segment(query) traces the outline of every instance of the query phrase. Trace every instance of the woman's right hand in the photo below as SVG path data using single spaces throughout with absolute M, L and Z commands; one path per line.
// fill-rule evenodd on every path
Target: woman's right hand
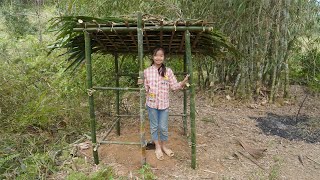
M 183 86 L 187 85 L 187 87 L 189 83 L 188 82 L 189 76 L 191 75 L 187 74 L 183 81 L 181 83 L 182 87 Z
M 137 83 L 138 85 L 143 84 L 143 80 L 140 78 L 139 77 Z

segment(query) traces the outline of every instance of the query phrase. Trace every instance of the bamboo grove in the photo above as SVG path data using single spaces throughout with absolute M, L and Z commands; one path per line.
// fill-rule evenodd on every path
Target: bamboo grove
M 153 1 L 136 1 L 136 3 L 129 5 L 126 1 L 109 2 L 109 5 L 114 7 L 114 11 L 109 10 L 106 6 L 92 7 L 95 11 L 78 6 L 71 6 L 65 1 L 69 13 L 75 15 L 86 10 L 87 14 L 92 16 L 94 11 L 101 17 L 109 15 L 129 14 L 141 9 L 145 13 L 164 15 L 169 18 L 182 20 L 190 18 L 204 19 L 210 22 L 214 22 L 215 29 L 220 30 L 229 37 L 231 42 L 236 46 L 241 55 L 239 56 L 227 55 L 228 56 L 217 55 L 213 57 L 197 57 L 203 59 L 199 60 L 195 59 L 195 64 L 197 72 L 198 87 L 207 90 L 212 94 L 218 90 L 224 90 L 233 95 L 239 98 L 257 98 L 262 96 L 270 102 L 273 102 L 276 97 L 290 97 L 288 92 L 291 74 L 290 70 L 295 64 L 294 60 L 297 59 L 298 54 L 304 53 L 302 46 L 301 41 L 306 39 L 308 48 L 314 49 L 316 47 L 310 47 L 311 42 L 315 42 L 319 40 L 317 33 L 319 28 L 319 2 L 315 0 L 311 1 L 303 0 L 263 0 L 259 1 L 251 0 L 222 0 L 190 1 L 186 0 L 178 1 L 173 0 L 159 1 Z M 313 77 L 315 79 L 319 71 L 316 65 L 319 64 L 318 60 L 313 59 Z M 87 0 L 81 0 L 84 4 Z

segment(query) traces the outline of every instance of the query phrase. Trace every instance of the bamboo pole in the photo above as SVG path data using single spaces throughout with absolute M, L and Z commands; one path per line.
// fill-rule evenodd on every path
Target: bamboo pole
M 183 99 L 183 114 L 186 115 L 187 113 L 187 90 L 188 89 L 184 88 L 183 93 L 184 98 Z M 187 116 L 183 116 L 183 125 L 184 135 L 187 135 Z M 184 70 L 184 73 L 187 73 L 188 70 L 187 69 L 186 55 L 184 55 L 184 68 L 183 66 Z
M 115 58 L 115 67 L 116 83 L 116 87 L 119 88 L 119 78 L 118 74 L 119 70 L 118 59 L 118 55 L 116 52 L 114 56 Z M 116 90 L 116 114 L 119 115 L 120 111 L 120 101 L 119 103 L 120 99 L 120 94 L 119 90 Z M 120 136 L 120 116 L 119 118 L 116 125 L 117 135 Z
M 127 88 L 129 87 L 124 88 L 110 87 L 100 87 L 94 86 L 96 87 L 92 87 L 92 89 L 99 90 L 126 90 L 124 91 L 129 90 L 138 91 L 141 89 L 139 88 Z
M 94 161 L 96 165 L 99 164 L 99 160 L 98 153 L 96 146 L 96 122 L 94 110 L 94 101 L 93 94 L 92 94 L 90 95 L 89 96 L 89 105 L 91 124 L 91 138 L 93 146 L 93 151 Z M 85 56 L 86 60 L 87 78 L 87 85 L 88 89 L 91 89 L 92 87 L 92 76 L 91 57 L 91 40 L 90 36 L 88 32 L 84 32 L 85 44 Z
M 172 31 L 187 31 L 185 30 L 194 31 L 192 32 L 197 31 L 201 32 L 202 31 L 207 32 L 211 32 L 213 29 L 213 27 L 195 26 L 187 26 L 189 27 L 181 26 L 164 26 L 160 27 L 156 26 L 149 26 L 142 28 L 146 31 L 167 31 L 165 32 Z M 73 31 L 76 32 L 80 32 L 85 31 L 89 32 L 106 31 L 130 32 L 135 32 L 140 28 L 138 27 L 96 27 L 92 27 L 86 28 L 82 27 L 80 28 L 73 28 Z
M 186 61 L 188 65 L 189 74 L 190 74 L 189 80 L 190 84 L 190 116 L 191 134 L 191 166 L 194 170 L 196 167 L 196 136 L 195 117 L 195 91 L 193 79 L 192 57 L 191 51 L 190 36 L 190 32 L 187 30 L 185 33 L 185 41 L 186 57 Z
M 144 85 L 142 84 L 139 85 L 140 91 L 140 124 L 141 122 L 140 129 L 141 149 L 142 156 L 141 159 L 141 164 L 144 165 L 146 164 L 146 153 L 145 134 L 145 106 L 145 92 Z M 142 18 L 142 14 L 140 11 L 138 14 L 137 27 L 138 46 L 138 50 L 139 70 L 139 75 L 142 80 L 143 82 L 144 80 L 144 75 L 143 71 L 144 67 L 143 56 L 143 35 Z
M 140 117 L 140 115 L 131 115 L 127 114 L 129 115 L 114 115 L 114 117 Z M 183 116 L 187 117 L 189 115 L 185 114 L 169 114 L 169 116 L 178 116 L 185 117 Z
M 101 141 L 100 144 L 112 144 L 127 145 L 141 145 L 141 143 L 139 142 L 128 142 L 114 141 Z
M 116 119 L 111 126 L 104 137 L 103 136 L 102 141 L 106 139 L 107 137 L 111 132 L 119 120 L 121 118 L 116 118 Z

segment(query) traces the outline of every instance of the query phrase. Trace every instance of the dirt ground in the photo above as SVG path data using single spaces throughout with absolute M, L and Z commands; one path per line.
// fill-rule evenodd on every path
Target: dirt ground
M 147 162 L 158 179 L 259 179 L 304 179 L 308 180 L 320 178 L 320 98 L 308 94 L 297 118 L 297 114 L 306 94 L 302 87 L 292 85 L 291 90 L 292 100 L 279 100 L 273 104 L 265 103 L 264 98 L 254 102 L 244 103 L 222 95 L 215 96 L 213 104 L 203 92 L 196 95 L 196 103 L 197 167 L 194 171 L 191 167 L 191 159 L 190 138 L 183 135 L 182 117 L 169 117 L 169 146 L 175 153 L 174 157 L 165 156 L 165 160 L 161 161 L 157 160 L 153 150 L 147 150 Z M 123 176 L 135 179 L 138 175 L 141 159 L 141 152 L 138 145 L 101 145 L 99 149 L 99 155 L 101 163 L 113 167 L 118 176 Z M 122 135 L 118 136 L 113 132 L 109 135 L 107 140 L 118 141 L 130 141 L 139 142 L 140 134 L 140 119 L 127 119 L 122 121 L 121 126 Z M 182 92 L 171 94 L 170 114 L 182 113 Z M 266 149 L 261 158 L 255 159 L 239 144 L 239 140 L 251 148 L 259 148 Z M 149 127 L 146 123 L 146 137 L 150 140 Z M 83 154 L 91 154 L 92 149 L 83 150 Z M 97 137 L 102 137 L 104 132 L 100 132 Z

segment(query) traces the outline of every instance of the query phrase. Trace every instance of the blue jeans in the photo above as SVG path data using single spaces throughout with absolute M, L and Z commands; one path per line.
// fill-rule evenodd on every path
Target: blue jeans
M 150 125 L 150 130 L 153 142 L 154 141 L 159 140 L 158 135 L 159 132 L 160 134 L 160 140 L 163 141 L 168 141 L 168 109 L 161 110 L 157 109 L 151 108 L 147 106 L 148 114 Z

